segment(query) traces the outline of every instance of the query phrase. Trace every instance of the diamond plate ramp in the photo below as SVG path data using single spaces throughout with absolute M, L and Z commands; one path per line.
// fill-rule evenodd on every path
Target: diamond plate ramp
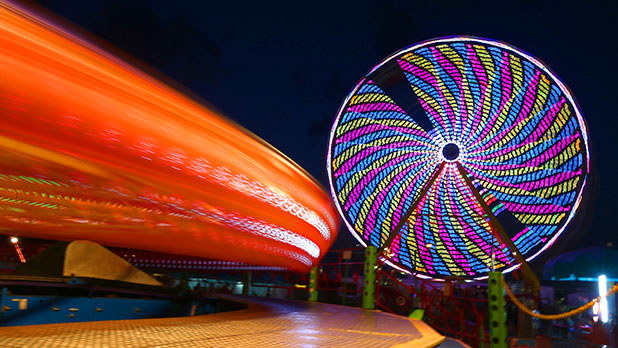
M 443 342 L 444 338 L 422 322 L 377 311 L 318 303 L 257 298 L 226 297 L 234 300 L 249 303 L 249 309 L 199 316 L 175 318 L 108 321 L 25 326 L 0 328 L 0 346 L 8 348 L 19 347 L 125 347 L 129 348 L 156 347 L 164 348 L 183 347 L 349 347 L 357 348 L 370 347 L 433 347 Z

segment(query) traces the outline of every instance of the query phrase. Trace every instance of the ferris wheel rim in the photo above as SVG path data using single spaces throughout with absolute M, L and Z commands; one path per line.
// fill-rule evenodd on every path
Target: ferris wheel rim
M 344 115 L 344 108 L 348 105 L 350 100 L 367 80 L 370 74 L 378 70 L 388 62 L 407 53 L 424 47 L 437 45 L 442 43 L 467 42 L 479 43 L 490 46 L 497 46 L 508 53 L 521 57 L 530 62 L 538 69 L 550 77 L 567 99 L 573 110 L 584 144 L 582 153 L 584 154 L 583 167 L 587 175 L 584 175 L 574 202 L 565 221 L 542 248 L 526 258 L 528 262 L 549 248 L 564 232 L 571 223 L 582 201 L 584 191 L 587 181 L 587 176 L 590 172 L 590 156 L 588 128 L 578 103 L 572 92 L 566 85 L 548 66 L 539 59 L 513 45 L 501 41 L 472 36 L 449 36 L 431 39 L 416 43 L 395 52 L 383 59 L 359 80 L 348 94 L 339 107 L 330 133 L 327 160 L 327 167 L 330 191 L 336 207 L 347 227 L 358 242 L 366 248 L 368 244 L 361 236 L 364 231 L 358 231 L 349 219 L 347 211 L 342 206 L 339 200 L 334 176 L 332 163 L 334 156 L 333 148 L 335 144 L 335 133 Z M 506 273 L 517 268 L 521 265 L 518 263 L 502 271 Z M 386 258 L 386 262 L 409 273 L 414 273 L 398 266 Z M 486 276 L 472 278 L 480 279 Z

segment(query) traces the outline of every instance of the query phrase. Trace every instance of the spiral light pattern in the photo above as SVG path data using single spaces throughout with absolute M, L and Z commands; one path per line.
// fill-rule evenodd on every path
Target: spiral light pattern
M 460 276 L 472 278 L 480 277 L 491 268 L 491 256 L 494 251 L 496 269 L 508 270 L 518 266 L 511 252 L 495 238 L 488 215 L 476 199 L 472 189 L 478 191 L 524 257 L 530 260 L 551 245 L 564 230 L 579 205 L 589 169 L 587 135 L 585 123 L 569 91 L 549 69 L 533 57 L 504 43 L 470 37 L 454 37 L 427 41 L 402 50 L 384 60 L 359 82 L 341 106 L 331 133 L 328 165 L 333 197 L 350 230 L 361 243 L 385 248 L 390 262 L 407 270 L 431 277 Z M 410 216 L 399 231 L 396 227 L 409 211 Z M 474 187 L 467 183 L 458 167 L 464 170 Z M 391 234 L 397 235 L 390 245 L 383 245 Z M 425 197 L 416 197 L 427 187 Z

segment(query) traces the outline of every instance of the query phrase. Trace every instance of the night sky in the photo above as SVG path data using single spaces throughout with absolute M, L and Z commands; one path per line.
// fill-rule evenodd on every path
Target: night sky
M 40 6 L 80 28 L 80 33 L 124 58 L 131 57 L 133 63 L 218 109 L 286 154 L 328 187 L 325 161 L 330 130 L 340 104 L 359 79 L 387 55 L 416 42 L 442 36 L 469 35 L 501 40 L 530 53 L 546 63 L 570 88 L 578 102 L 589 127 L 592 157 L 592 171 L 583 208 L 563 238 L 547 253 L 552 255 L 585 246 L 603 244 L 611 240 L 618 247 L 618 173 L 617 156 L 618 124 L 616 114 L 618 99 L 616 60 L 618 56 L 618 2 L 608 1 L 594 5 L 583 3 L 522 1 L 513 3 L 449 1 L 418 2 L 366 1 L 343 2 L 181 1 L 103 1 L 99 0 L 77 1 L 53 0 L 39 2 Z M 338 246 L 353 244 L 348 232 L 342 231 Z

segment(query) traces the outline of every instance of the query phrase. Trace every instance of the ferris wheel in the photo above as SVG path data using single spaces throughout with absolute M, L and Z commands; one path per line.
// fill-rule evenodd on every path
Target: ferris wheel
M 470 37 L 450 37 L 431 40 L 410 46 L 386 58 L 363 77 L 343 102 L 331 131 L 328 164 L 331 192 L 338 209 L 349 229 L 361 244 L 379 247 L 388 262 L 411 273 L 434 278 L 454 276 L 478 279 L 493 268 L 506 272 L 518 267 L 524 257 L 529 262 L 554 243 L 564 231 L 579 206 L 589 170 L 588 138 L 585 123 L 576 103 L 566 86 L 541 62 L 523 51 L 502 42 Z

